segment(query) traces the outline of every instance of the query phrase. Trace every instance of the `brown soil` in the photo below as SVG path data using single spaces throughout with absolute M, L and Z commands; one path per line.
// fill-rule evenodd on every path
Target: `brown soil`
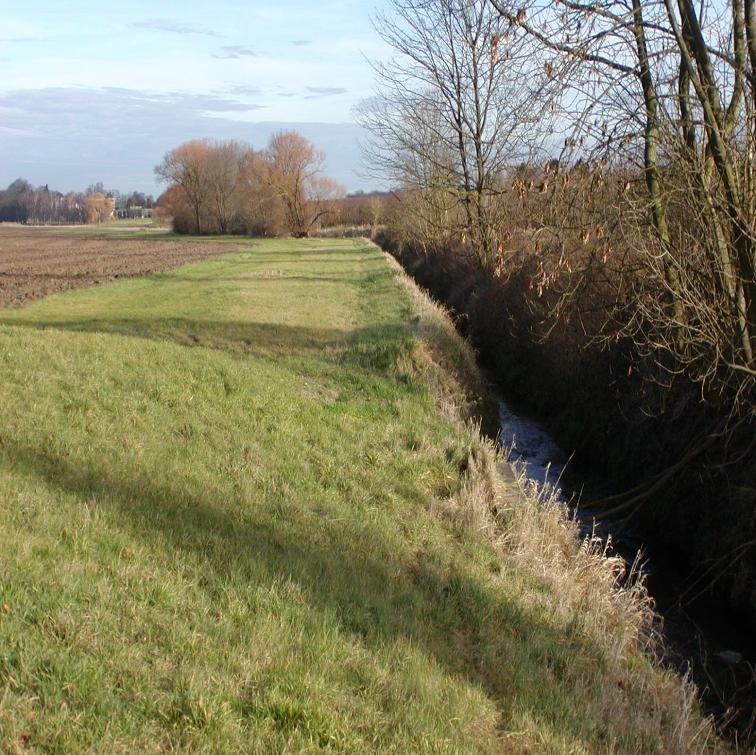
M 130 233 L 96 232 L 81 229 L 34 227 L 0 224 L 0 306 L 19 306 L 59 291 L 90 286 L 122 278 L 135 277 L 163 271 L 192 262 L 235 251 L 238 247 L 233 243 L 214 241 L 196 241 L 171 238 L 129 238 Z

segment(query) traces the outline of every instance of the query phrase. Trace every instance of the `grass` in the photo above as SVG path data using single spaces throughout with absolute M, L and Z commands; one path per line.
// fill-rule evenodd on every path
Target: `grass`
M 687 687 L 649 662 L 638 648 L 643 607 L 637 596 L 613 591 L 613 566 L 576 542 L 573 531 L 555 507 L 539 512 L 497 468 L 501 461 L 462 415 L 475 410 L 475 370 L 448 322 L 372 245 L 349 240 L 257 241 L 244 251 L 161 274 L 63 294 L 0 315 L 0 744 L 7 752 L 147 751 L 542 752 L 679 751 L 706 747 L 706 732 Z

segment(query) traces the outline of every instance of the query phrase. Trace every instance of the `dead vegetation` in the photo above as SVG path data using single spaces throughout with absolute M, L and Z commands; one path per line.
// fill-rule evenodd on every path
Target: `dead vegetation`
M 756 613 L 756 546 L 754 442 L 756 297 L 754 192 L 756 23 L 752 2 L 699 3 L 648 0 L 603 4 L 525 1 L 391 0 L 375 29 L 395 54 L 387 64 L 376 64 L 379 85 L 362 118 L 371 135 L 368 154 L 372 168 L 392 182 L 398 200 L 384 215 L 387 245 L 457 315 L 510 397 L 522 400 L 578 462 L 609 481 L 612 499 L 589 501 L 608 515 L 639 521 L 663 549 L 682 553 L 690 585 L 753 624 Z
M 584 633 L 600 646 L 603 664 L 595 669 L 581 669 L 574 681 L 577 689 L 590 690 L 596 717 L 603 722 L 607 752 L 633 752 L 639 740 L 649 742 L 650 751 L 669 753 L 711 752 L 721 750 L 711 720 L 701 715 L 694 684 L 661 666 L 654 605 L 638 573 L 629 573 L 627 564 L 598 539 L 581 539 L 577 525 L 552 491 L 540 489 L 517 474 L 499 447 L 482 436 L 474 417 L 487 388 L 469 344 L 459 335 L 445 310 L 431 299 L 389 258 L 412 303 L 416 338 L 415 369 L 436 398 L 440 412 L 470 436 L 470 450 L 457 494 L 436 502 L 437 514 L 450 520 L 461 530 L 481 536 L 495 548 L 504 568 L 519 568 L 543 588 L 527 592 L 533 608 L 549 610 L 568 635 Z M 516 747 L 516 733 L 511 744 Z

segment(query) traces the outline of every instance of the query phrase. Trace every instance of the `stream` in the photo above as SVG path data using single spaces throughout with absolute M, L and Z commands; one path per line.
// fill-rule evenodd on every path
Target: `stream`
M 598 537 L 605 542 L 610 541 L 613 554 L 620 555 L 629 565 L 638 564 L 661 617 L 666 661 L 683 673 L 689 673 L 698 686 L 705 708 L 716 719 L 723 734 L 741 743 L 756 736 L 756 651 L 754 638 L 741 619 L 712 604 L 689 606 L 680 601 L 690 575 L 679 572 L 674 559 L 650 550 L 640 532 L 617 521 L 601 519 L 599 511 L 576 505 L 580 500 L 583 484 L 591 482 L 569 469 L 569 457 L 539 423 L 521 414 L 500 397 L 499 402 L 500 442 L 518 472 L 540 487 L 549 486 L 566 503 L 578 524 L 582 537 Z
M 499 399 L 500 444 L 509 452 L 509 460 L 528 480 L 537 483 L 539 487 L 546 486 L 555 491 L 558 498 L 567 504 L 579 527 L 581 537 L 597 537 L 606 542 L 611 539 L 612 550 L 631 565 L 638 561 L 642 566 L 643 573 L 647 575 L 652 572 L 652 565 L 644 555 L 645 551 L 642 537 L 638 532 L 620 523 L 604 520 L 595 509 L 575 505 L 580 499 L 581 490 L 580 481 L 571 473 L 566 475 L 569 458 L 539 423 L 518 413 L 505 400 Z

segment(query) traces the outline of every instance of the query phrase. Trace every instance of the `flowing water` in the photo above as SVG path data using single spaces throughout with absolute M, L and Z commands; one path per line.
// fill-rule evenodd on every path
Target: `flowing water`
M 651 564 L 644 557 L 643 542 L 638 533 L 621 523 L 601 518 L 597 510 L 580 506 L 580 483 L 568 470 L 569 458 L 539 423 L 518 413 L 505 401 L 499 400 L 500 444 L 509 451 L 509 460 L 528 480 L 556 491 L 557 496 L 568 505 L 579 525 L 581 537 L 593 536 L 605 541 L 611 541 L 613 551 L 624 558 L 631 565 L 637 561 L 641 563 L 645 574 L 651 573 Z
M 737 618 L 706 606 L 691 608 L 681 603 L 680 596 L 687 581 L 686 575 L 674 574 L 674 564 L 666 562 L 662 553 L 649 559 L 641 534 L 621 522 L 600 518 L 600 512 L 580 505 L 583 480 L 569 469 L 569 458 L 539 423 L 520 414 L 500 398 L 499 409 L 501 446 L 509 451 L 510 461 L 527 480 L 552 490 L 567 504 L 579 525 L 582 537 L 592 536 L 611 543 L 611 551 L 630 564 L 638 564 L 662 618 L 668 660 L 682 672 L 690 672 L 702 691 L 706 707 L 719 721 L 725 735 L 735 739 L 756 742 L 756 656 L 753 637 Z

